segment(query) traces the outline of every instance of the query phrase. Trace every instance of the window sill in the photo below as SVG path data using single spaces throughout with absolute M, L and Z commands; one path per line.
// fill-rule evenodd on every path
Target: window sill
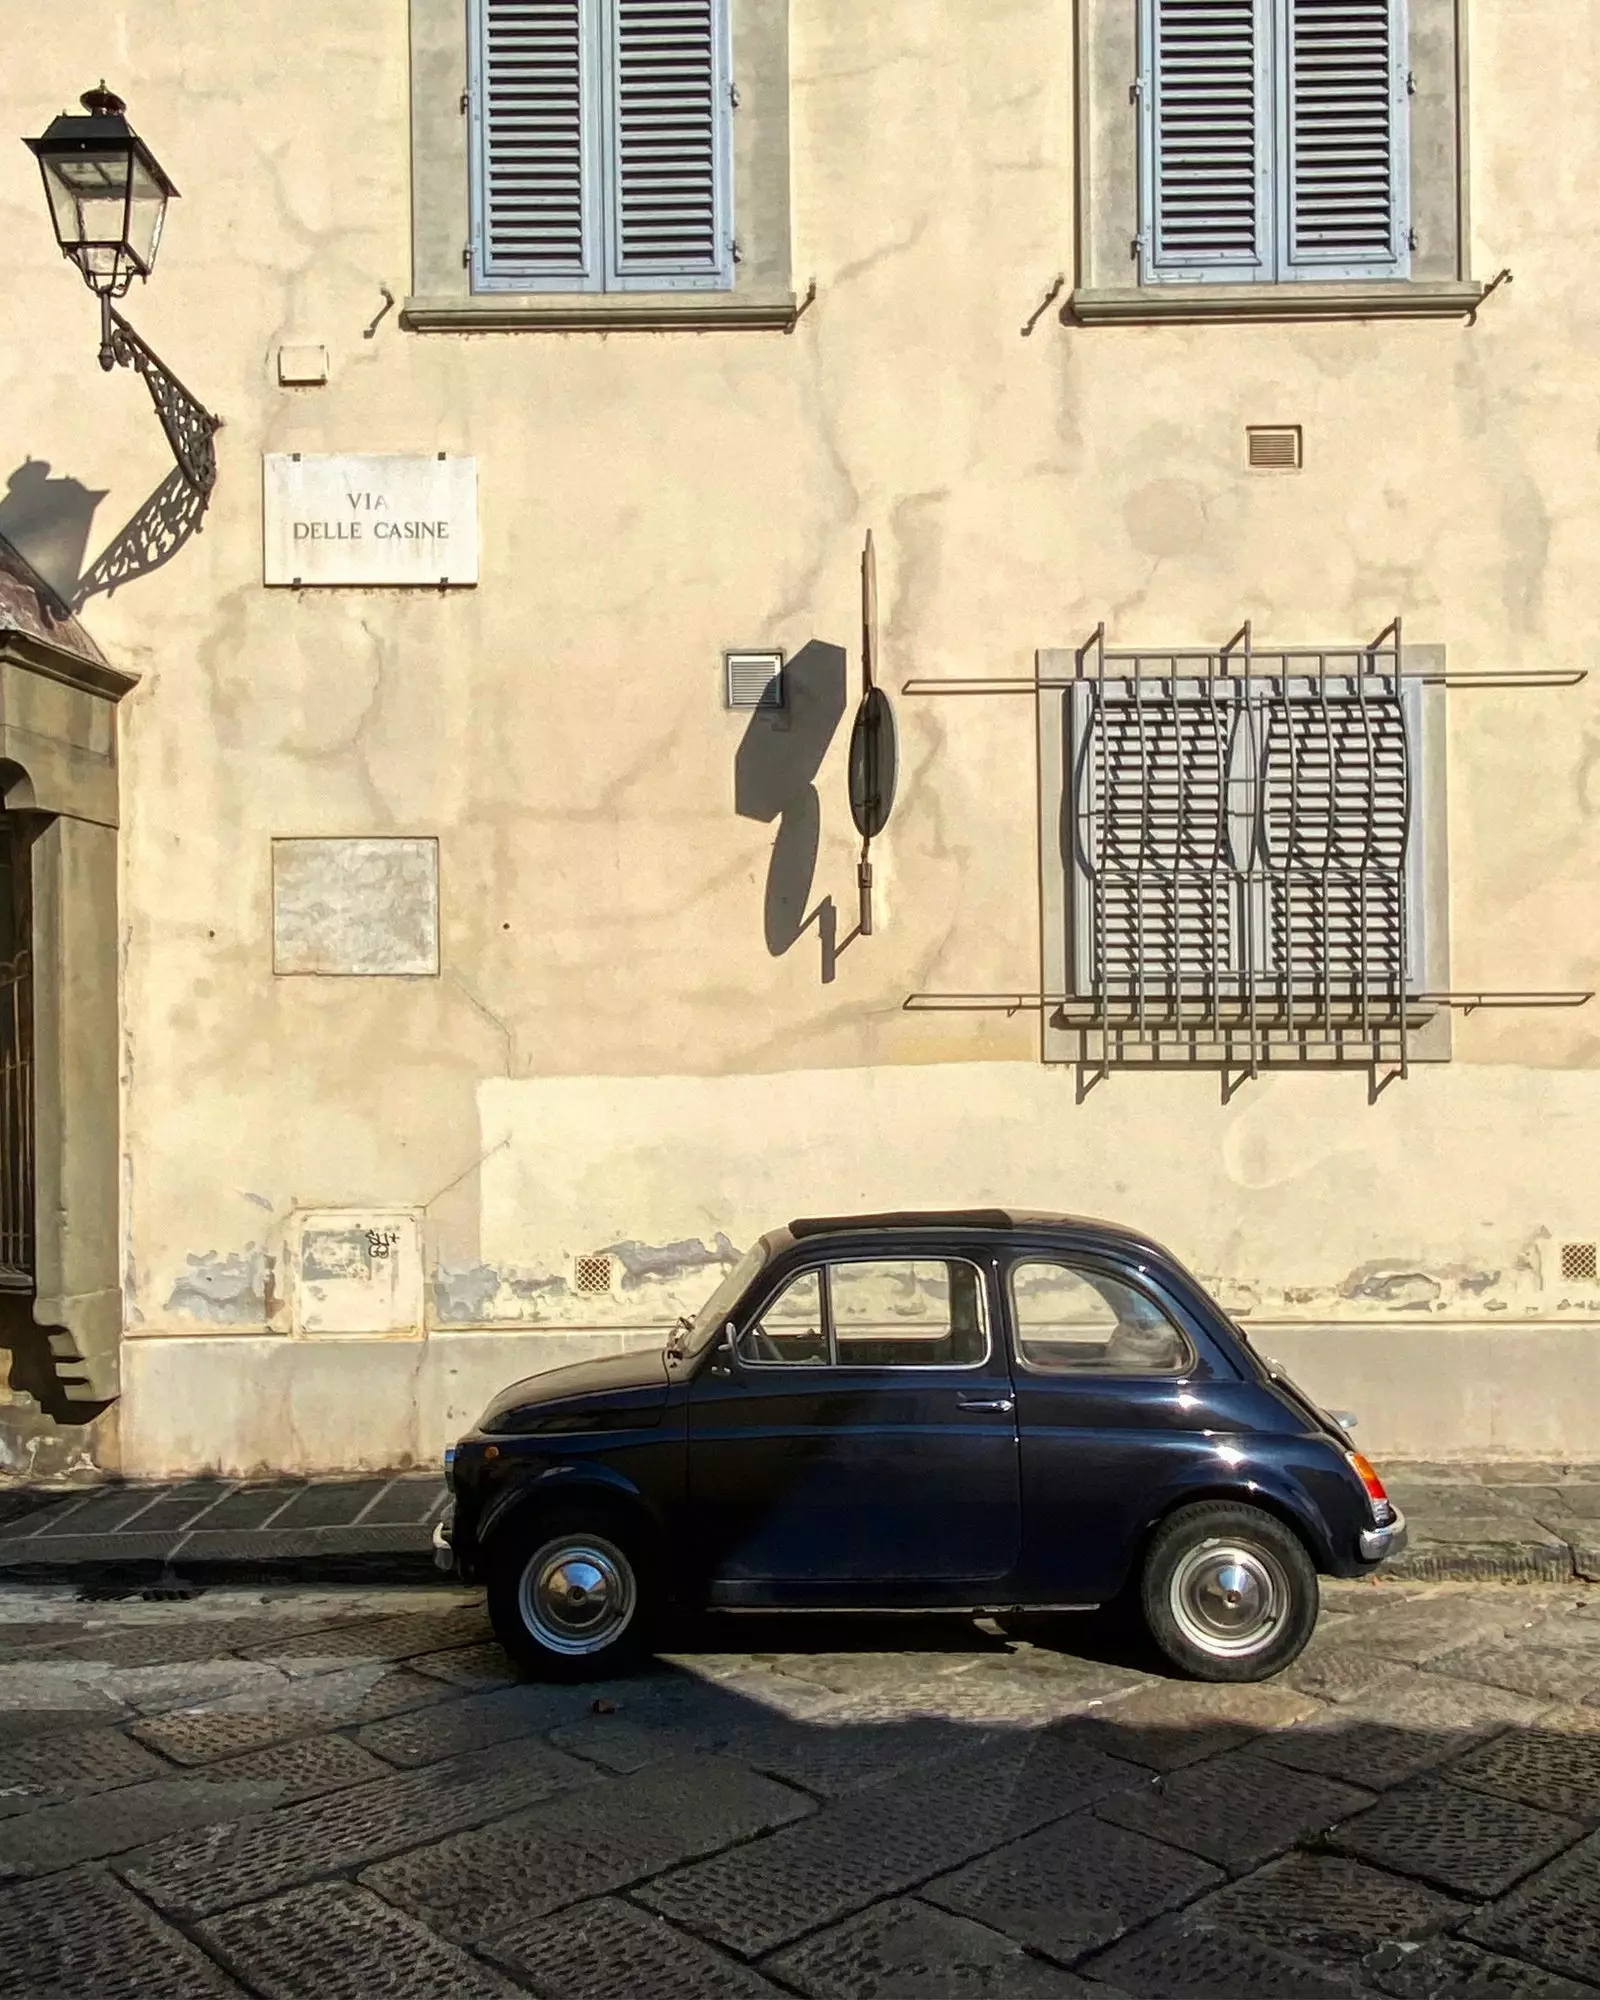
M 791 330 L 802 308 L 790 293 L 742 297 L 734 293 L 612 294 L 578 295 L 481 294 L 461 297 L 406 299 L 399 323 L 412 332 L 551 332 L 641 330 L 646 331 Z
M 1471 280 L 1430 282 L 1390 281 L 1351 283 L 1260 285 L 1163 285 L 1075 290 L 1061 314 L 1063 323 L 1084 325 L 1225 322 L 1289 322 L 1330 320 L 1467 318 L 1473 315 L 1487 288 Z

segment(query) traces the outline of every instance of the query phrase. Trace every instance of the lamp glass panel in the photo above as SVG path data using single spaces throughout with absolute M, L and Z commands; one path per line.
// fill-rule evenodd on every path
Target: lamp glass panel
M 127 244 L 138 267 L 147 276 L 153 265 L 158 248 L 168 195 L 143 154 L 142 147 L 134 151 L 127 215 Z

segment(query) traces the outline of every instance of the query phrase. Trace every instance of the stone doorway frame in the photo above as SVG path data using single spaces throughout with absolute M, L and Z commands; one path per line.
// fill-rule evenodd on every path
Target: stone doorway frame
M 0 542 L 0 795 L 7 810 L 46 816 L 32 849 L 35 1070 L 35 1322 L 46 1332 L 62 1399 L 71 1404 L 102 1406 L 119 1395 L 122 1326 L 120 1076 L 122 1042 L 119 970 L 117 706 L 139 679 L 110 666 L 78 622 L 10 549 Z

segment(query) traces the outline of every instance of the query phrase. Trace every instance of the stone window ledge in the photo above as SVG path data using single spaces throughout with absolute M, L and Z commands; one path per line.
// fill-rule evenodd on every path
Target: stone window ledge
M 791 292 L 742 297 L 728 294 L 649 294 L 531 295 L 511 294 L 440 298 L 414 297 L 404 301 L 400 325 L 414 332 L 558 332 L 636 330 L 652 331 L 791 330 L 802 308 Z
M 1291 322 L 1332 320 L 1470 318 L 1484 297 L 1486 288 L 1475 281 L 1378 281 L 1363 283 L 1165 285 L 1075 290 L 1061 315 L 1064 324 L 1141 324 L 1221 322 Z

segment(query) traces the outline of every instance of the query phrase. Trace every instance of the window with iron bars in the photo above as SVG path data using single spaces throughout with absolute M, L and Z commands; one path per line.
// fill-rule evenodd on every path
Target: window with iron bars
M 1442 969 L 1440 690 L 1407 670 L 1397 626 L 1370 646 L 1255 652 L 1246 634 L 1219 651 L 1109 652 L 1100 634 L 1078 656 L 1059 711 L 1060 855 L 1066 878 L 1058 961 L 1066 998 L 1046 1015 L 1046 1054 L 1100 1065 L 1208 1061 L 1226 1065 L 1384 1063 L 1448 1055 L 1448 1028 L 1425 999 Z

